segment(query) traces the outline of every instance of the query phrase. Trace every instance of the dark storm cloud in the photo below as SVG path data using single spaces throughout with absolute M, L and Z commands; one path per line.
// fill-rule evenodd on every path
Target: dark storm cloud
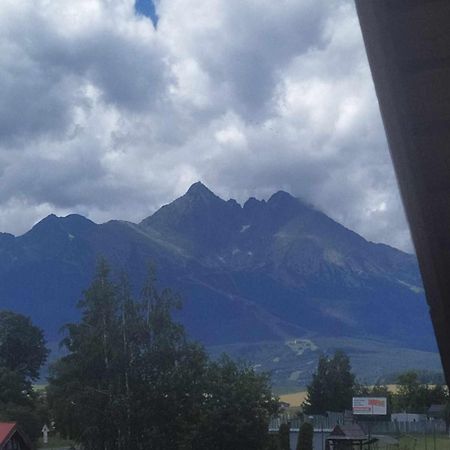
M 89 108 L 91 99 L 85 90 L 94 88 L 105 102 L 135 112 L 148 109 L 164 99 L 168 73 L 162 48 L 152 40 L 152 32 L 143 33 L 121 30 L 114 21 L 97 22 L 89 26 L 72 29 L 69 22 L 67 31 L 64 23 L 53 24 L 40 10 L 24 2 L 29 7 L 24 10 L 18 6 L 16 11 L 11 12 L 13 23 L 5 16 L 1 33 L 2 47 L 0 77 L 2 100 L 0 108 L 0 132 L 2 138 L 17 137 L 28 139 L 47 133 L 61 135 L 76 121 L 76 108 Z
M 155 2 L 159 19 L 156 30 L 148 17 L 136 14 L 134 0 L 60 0 L 56 1 L 8 0 L 0 11 L 0 230 L 20 233 L 45 214 L 79 212 L 99 221 L 115 218 L 138 220 L 151 213 L 155 208 L 183 193 L 191 183 L 201 179 L 226 198 L 265 197 L 282 188 L 302 197 L 368 238 L 411 248 L 401 208 L 356 17 L 351 1 L 307 0 L 253 1 L 231 0 L 162 0 Z

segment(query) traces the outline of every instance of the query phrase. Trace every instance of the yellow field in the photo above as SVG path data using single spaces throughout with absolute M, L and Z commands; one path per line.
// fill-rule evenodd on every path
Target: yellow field
M 307 394 L 306 391 L 302 391 L 298 392 L 282 395 L 279 396 L 281 401 L 289 403 L 292 407 L 296 407 L 301 405 L 305 399 Z
M 307 391 L 297 391 L 299 392 L 295 392 L 287 394 L 281 395 L 279 396 L 280 400 L 288 403 L 293 407 L 297 407 L 301 405 L 306 398 Z M 387 385 L 387 386 L 390 392 L 394 393 L 398 390 L 398 386 L 394 384 Z

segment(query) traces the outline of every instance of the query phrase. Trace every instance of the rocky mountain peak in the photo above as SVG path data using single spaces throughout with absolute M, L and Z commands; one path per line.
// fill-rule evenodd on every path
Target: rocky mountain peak
M 200 181 L 197 181 L 191 185 L 186 193 L 186 194 L 191 195 L 211 195 L 215 196 L 215 194 L 205 185 Z
M 60 325 L 77 317 L 75 305 L 80 293 L 87 285 L 98 257 L 106 257 L 116 270 L 129 269 L 132 282 L 138 284 L 145 275 L 148 261 L 155 263 L 165 285 L 171 286 L 183 295 L 185 306 L 181 319 L 192 335 L 210 344 L 263 341 L 308 335 L 347 336 L 377 336 L 384 339 L 401 339 L 409 345 L 431 348 L 433 336 L 427 324 L 418 325 L 418 319 L 426 314 L 426 306 L 416 261 L 412 256 L 386 246 L 372 244 L 304 202 L 283 191 L 276 192 L 268 201 L 251 198 L 242 207 L 234 201 L 224 201 L 199 181 L 191 186 L 185 195 L 165 206 L 140 224 L 113 221 L 99 226 L 78 214 L 60 218 L 52 214 L 40 222 L 28 233 L 17 238 L 0 236 L 0 296 L 3 308 L 15 308 L 32 316 L 54 337 Z
M 268 201 L 268 204 L 271 205 L 284 206 L 288 207 L 299 203 L 299 200 L 288 193 L 284 191 L 280 190 L 272 195 Z
M 223 202 L 223 200 L 215 194 L 206 186 L 201 182 L 199 181 L 190 186 L 188 190 L 182 198 L 190 199 L 196 201 L 201 201 L 207 203 L 214 201 L 218 201 Z
M 29 233 L 38 232 L 42 230 L 46 230 L 54 228 L 58 222 L 59 217 L 54 214 L 50 214 L 35 224 L 32 228 L 27 234 Z

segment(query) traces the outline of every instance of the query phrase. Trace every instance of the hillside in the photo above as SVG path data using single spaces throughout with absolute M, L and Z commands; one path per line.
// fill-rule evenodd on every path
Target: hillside
M 143 278 L 149 261 L 156 264 L 161 285 L 170 285 L 182 294 L 184 307 L 179 317 L 193 337 L 210 346 L 232 345 L 241 343 L 284 342 L 297 338 L 312 339 L 350 336 L 355 339 L 389 341 L 388 345 L 422 351 L 435 351 L 434 339 L 415 257 L 383 244 L 375 244 L 342 226 L 311 206 L 285 192 L 277 192 L 267 201 L 251 198 L 241 206 L 233 200 L 224 201 L 200 183 L 195 183 L 183 196 L 162 208 L 138 224 L 120 221 L 97 224 L 79 215 L 63 217 L 48 216 L 20 237 L 0 233 L 0 296 L 2 308 L 9 308 L 29 315 L 46 330 L 50 340 L 57 340 L 60 325 L 77 319 L 76 303 L 92 276 L 97 258 L 104 255 L 116 269 L 130 272 L 132 284 L 138 285 Z

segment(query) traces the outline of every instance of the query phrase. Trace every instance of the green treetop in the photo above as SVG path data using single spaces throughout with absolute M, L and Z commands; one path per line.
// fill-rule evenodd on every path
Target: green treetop
M 48 352 L 42 330 L 35 326 L 28 317 L 9 311 L 0 311 L 0 421 L 17 421 L 32 440 L 36 440 L 40 433 L 43 422 L 40 411 L 40 399 L 33 389 L 32 382 L 39 378 L 39 370 L 46 360 Z
M 42 330 L 32 324 L 31 320 L 27 317 L 10 311 L 0 311 L 0 367 L 6 368 L 21 375 L 26 379 L 35 380 L 39 377 L 39 371 L 41 367 L 45 362 L 47 358 L 48 352 Z
M 86 450 L 147 450 L 205 450 L 214 449 L 256 450 L 262 448 L 266 439 L 269 416 L 276 410 L 276 401 L 272 398 L 267 378 L 246 367 L 242 367 L 227 359 L 211 362 L 202 348 L 188 340 L 182 327 L 171 319 L 172 309 L 179 306 L 179 299 L 169 290 L 158 291 L 155 282 L 154 272 L 150 271 L 139 299 L 133 299 L 126 277 L 122 276 L 118 284 L 112 283 L 107 265 L 102 261 L 91 285 L 86 291 L 80 305 L 82 316 L 81 323 L 67 326 L 67 337 L 63 341 L 68 353 L 53 366 L 48 391 L 50 405 L 59 431 L 83 445 Z
M 313 375 L 313 379 L 311 383 L 308 387 L 306 400 L 303 404 L 305 413 L 310 414 L 322 414 L 328 411 L 341 411 L 352 408 L 352 399 L 356 387 L 355 376 L 351 371 L 351 365 L 348 357 L 343 351 L 336 351 L 333 357 L 329 358 L 323 355 L 319 359 L 317 370 Z

